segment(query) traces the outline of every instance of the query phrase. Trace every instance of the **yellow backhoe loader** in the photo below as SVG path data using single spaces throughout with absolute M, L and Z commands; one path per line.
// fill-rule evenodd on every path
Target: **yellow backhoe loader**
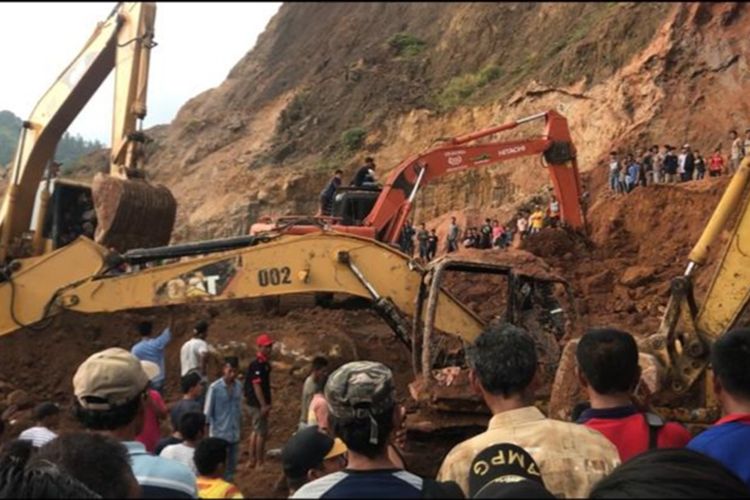
M 700 428 L 715 421 L 720 416 L 720 409 L 712 393 L 711 371 L 707 369 L 712 342 L 736 325 L 748 326 L 750 319 L 750 248 L 750 157 L 746 157 L 731 180 L 698 241 L 690 252 L 685 274 L 672 280 L 670 297 L 658 332 L 639 341 L 640 359 L 643 374 L 637 397 L 643 405 L 653 407 L 663 416 Z M 561 357 L 550 404 L 551 415 L 563 419 L 570 415 L 573 402 L 582 398 L 575 376 L 575 351 L 577 339 L 566 344 Z M 693 283 L 697 271 L 708 263 L 710 251 L 717 251 L 716 244 L 723 232 L 729 239 L 715 258 L 716 270 L 699 306 L 694 294 Z
M 122 251 L 132 248 L 166 245 L 170 239 L 176 213 L 176 201 L 167 188 L 147 183 L 142 167 L 145 136 L 142 131 L 142 121 L 146 115 L 146 95 L 151 50 L 154 46 L 154 26 L 156 7 L 154 3 L 132 2 L 118 4 L 107 19 L 99 24 L 82 49 L 37 103 L 28 120 L 23 122 L 5 197 L 0 208 L 0 264 L 15 258 L 38 256 L 67 244 L 81 234 L 89 233 L 102 245 Z M 53 157 L 57 144 L 68 127 L 114 68 L 115 72 L 115 89 L 110 166 L 108 173 L 97 173 L 91 186 L 54 179 Z M 37 199 L 46 168 L 46 185 Z M 30 231 L 36 203 L 35 231 Z

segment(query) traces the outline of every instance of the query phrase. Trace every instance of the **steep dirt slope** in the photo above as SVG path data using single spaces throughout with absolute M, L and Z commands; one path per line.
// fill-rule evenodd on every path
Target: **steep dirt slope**
M 560 4 L 305 3 L 284 5 L 258 41 L 257 47 L 237 63 L 223 84 L 188 101 L 155 148 L 151 169 L 157 179 L 170 185 L 180 202 L 177 240 L 241 233 L 261 213 L 314 212 L 316 196 L 334 166 L 342 166 L 349 175 L 367 153 L 377 159 L 381 176 L 408 155 L 430 146 L 436 139 L 464 133 L 546 109 L 558 109 L 568 116 L 583 170 L 594 168 L 604 152 L 615 146 L 628 147 L 636 144 L 693 142 L 705 150 L 725 138 L 729 126 L 743 128 L 749 100 L 739 91 L 747 83 L 748 15 L 744 3 L 695 4 L 602 3 Z M 529 159 L 452 177 L 428 187 L 417 200 L 417 218 L 431 219 L 449 210 L 480 209 L 494 213 L 545 186 L 546 175 L 534 173 L 538 162 Z M 540 128 L 530 124 L 517 132 L 524 136 L 539 134 Z

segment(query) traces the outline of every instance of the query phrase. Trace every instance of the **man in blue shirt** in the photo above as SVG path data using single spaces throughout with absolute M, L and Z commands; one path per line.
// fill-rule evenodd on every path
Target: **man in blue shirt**
M 196 498 L 196 476 L 182 463 L 149 454 L 142 443 L 135 441 L 135 437 L 140 433 L 145 409 L 150 373 L 146 373 L 140 362 L 129 352 L 120 348 L 110 348 L 92 355 L 79 366 L 73 378 L 73 385 L 75 397 L 74 408 L 76 417 L 86 429 L 108 435 L 122 442 L 128 450 L 134 474 L 142 489 L 142 498 Z
M 342 182 L 343 170 L 337 169 L 334 175 L 324 189 L 320 192 L 320 207 L 321 215 L 330 216 L 332 212 L 335 194 L 337 189 L 341 186 Z
M 714 392 L 722 407 L 724 416 L 712 426 L 691 440 L 687 447 L 705 454 L 721 462 L 750 486 L 750 454 L 747 447 L 750 442 L 750 369 L 748 362 L 750 355 L 750 328 L 732 330 L 715 342 L 712 348 L 711 361 L 714 373 Z
M 223 370 L 223 377 L 215 381 L 209 388 L 206 399 L 204 412 L 206 416 L 209 429 L 209 437 L 215 437 L 225 439 L 229 444 L 224 479 L 230 482 L 233 480 L 238 455 L 242 417 L 241 407 L 243 391 L 243 384 L 237 378 L 239 363 L 237 357 L 227 357 Z
M 135 357 L 142 361 L 151 361 L 159 366 L 160 372 L 152 382 L 153 388 L 163 395 L 163 391 L 165 380 L 165 376 L 164 351 L 171 339 L 171 317 L 170 320 L 170 326 L 164 329 L 160 335 L 155 338 L 151 338 L 153 328 L 153 324 L 149 321 L 140 322 L 137 327 L 142 339 L 132 347 L 131 352 Z

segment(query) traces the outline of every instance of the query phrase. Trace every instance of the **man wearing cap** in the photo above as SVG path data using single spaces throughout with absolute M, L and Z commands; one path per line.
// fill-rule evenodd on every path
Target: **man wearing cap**
M 301 487 L 291 498 L 348 498 L 365 497 L 392 498 L 421 498 L 434 491 L 446 492 L 447 486 L 418 476 L 396 467 L 388 457 L 388 445 L 401 418 L 401 412 L 395 398 L 395 390 L 391 370 L 383 364 L 369 361 L 359 361 L 343 365 L 330 376 L 325 388 L 325 395 L 330 407 L 329 422 L 336 436 L 342 439 L 348 450 L 348 464 L 345 470 L 324 476 Z
M 60 409 L 58 405 L 52 402 L 45 402 L 36 406 L 34 410 L 35 426 L 25 430 L 19 435 L 18 439 L 31 441 L 33 446 L 38 448 L 55 439 L 57 435 L 53 430 L 57 427 L 59 420 Z
M 239 367 L 238 358 L 229 356 L 225 361 L 222 377 L 210 385 L 206 399 L 204 411 L 209 428 L 208 437 L 215 437 L 223 439 L 229 443 L 227 459 L 224 475 L 225 479 L 230 482 L 233 480 L 239 449 L 242 414 L 241 410 L 243 385 L 237 378 Z
M 283 447 L 281 455 L 285 477 L 290 495 L 307 483 L 329 474 L 337 472 L 346 467 L 346 446 L 340 438 L 333 438 L 320 431 L 318 427 L 313 425 L 300 430 L 291 437 Z
M 270 377 L 271 367 L 269 362 L 272 351 L 273 341 L 268 334 L 263 333 L 256 339 L 257 351 L 256 359 L 250 363 L 246 373 L 245 393 L 252 421 L 252 430 L 249 442 L 251 456 L 248 466 L 250 468 L 262 466 L 264 462 L 265 448 L 265 443 L 268 433 L 268 419 L 271 408 L 271 394 Z
M 195 475 L 184 464 L 148 454 L 142 443 L 135 441 L 136 436 L 142 429 L 149 379 L 155 373 L 147 374 L 145 370 L 153 365 L 146 365 L 145 369 L 136 357 L 122 348 L 110 348 L 92 355 L 79 366 L 73 378 L 76 416 L 86 429 L 108 435 L 123 442 L 128 450 L 134 474 L 142 488 L 143 498 L 196 498 Z
M 473 389 L 481 395 L 493 415 L 486 431 L 455 446 L 445 458 L 438 474 L 438 479 L 456 481 L 465 493 L 469 492 L 468 478 L 472 461 L 482 450 L 494 444 L 507 443 L 522 447 L 529 452 L 539 466 L 546 488 L 557 497 L 586 497 L 592 485 L 613 470 L 620 462 L 617 448 L 604 436 L 598 432 L 576 424 L 546 418 L 533 404 L 536 387 L 538 364 L 534 340 L 526 331 L 518 327 L 505 323 L 487 327 L 467 349 L 467 361 L 470 367 L 469 378 Z

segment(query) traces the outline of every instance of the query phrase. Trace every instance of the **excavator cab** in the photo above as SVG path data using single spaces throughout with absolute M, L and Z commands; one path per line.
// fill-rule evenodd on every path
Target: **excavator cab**
M 413 400 L 426 403 L 407 420 L 407 427 L 418 432 L 441 431 L 440 419 L 435 412 L 450 412 L 459 427 L 485 426 L 489 412 L 478 395 L 474 394 L 469 385 L 467 362 L 465 358 L 466 332 L 445 332 L 437 327 L 436 318 L 444 304 L 441 294 L 447 293 L 454 295 L 486 324 L 503 322 L 522 327 L 534 337 L 540 368 L 540 386 L 536 394 L 539 401 L 545 401 L 549 396 L 561 353 L 561 344 L 567 341 L 578 327 L 576 303 L 569 283 L 559 275 L 543 267 L 539 259 L 525 252 L 506 252 L 501 258 L 489 259 L 480 250 L 460 256 L 446 255 L 435 260 L 428 267 L 417 300 L 418 313 L 414 317 L 412 344 L 419 347 L 412 350 L 412 364 L 416 377 L 409 387 Z
M 90 187 L 86 184 L 68 180 L 56 179 L 44 220 L 42 235 L 47 242 L 48 250 L 54 250 L 62 247 L 70 243 L 80 236 L 84 236 L 93 239 L 98 224 Z
M 340 220 L 340 224 L 344 226 L 360 226 L 372 210 L 382 189 L 377 188 L 367 189 L 369 188 L 339 187 L 335 196 L 333 206 L 332 215 Z

